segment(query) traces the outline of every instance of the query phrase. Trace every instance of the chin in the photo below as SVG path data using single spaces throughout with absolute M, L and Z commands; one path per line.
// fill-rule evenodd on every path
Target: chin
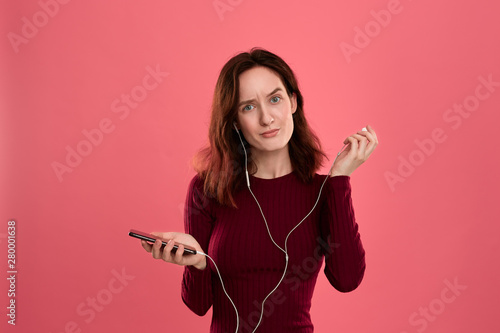
M 258 148 L 255 150 L 269 153 L 270 152 L 278 152 L 282 150 L 287 149 L 287 144 L 276 144 L 272 145 L 262 145 Z

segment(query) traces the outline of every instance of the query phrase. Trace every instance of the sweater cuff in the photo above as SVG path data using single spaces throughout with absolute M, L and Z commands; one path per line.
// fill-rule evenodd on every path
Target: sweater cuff
M 331 186 L 336 189 L 350 189 L 350 176 L 344 175 L 340 175 L 336 176 L 332 176 L 334 177 L 329 176 L 329 180 L 327 181 L 330 185 Z
M 207 265 L 204 270 L 197 269 L 197 268 L 192 265 L 186 265 L 185 268 L 185 272 L 191 277 L 198 278 L 203 276 L 210 272 L 209 266 Z

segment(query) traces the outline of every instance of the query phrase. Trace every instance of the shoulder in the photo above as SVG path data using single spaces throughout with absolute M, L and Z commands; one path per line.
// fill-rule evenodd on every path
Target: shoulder
M 205 183 L 204 178 L 198 174 L 195 174 L 192 178 L 188 186 L 188 196 L 193 200 L 199 201 L 206 205 L 210 202 L 212 202 L 213 197 L 207 194 L 205 190 Z
M 191 190 L 196 189 L 201 190 L 199 189 L 203 190 L 204 186 L 204 181 L 198 173 L 192 177 L 192 178 L 189 184 L 188 189 Z
M 214 213 L 213 211 L 215 203 L 210 196 L 205 194 L 204 185 L 204 180 L 197 174 L 191 178 L 187 191 L 187 196 L 185 204 L 186 206 L 186 212 L 191 216 L 200 215 L 200 213 L 204 216 L 211 218 Z

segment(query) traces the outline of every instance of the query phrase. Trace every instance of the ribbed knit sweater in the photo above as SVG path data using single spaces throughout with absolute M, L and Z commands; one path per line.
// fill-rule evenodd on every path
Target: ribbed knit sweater
M 355 218 L 351 197 L 350 176 L 333 176 L 327 180 L 316 208 L 289 237 L 287 242 L 289 261 L 286 275 L 279 287 L 266 301 L 262 320 L 256 332 L 314 332 L 310 314 L 311 300 L 319 272 L 325 260 L 324 273 L 332 286 L 339 291 L 348 292 L 357 288 L 363 278 L 365 269 L 365 254 Z M 247 187 L 236 193 L 235 198 L 238 209 L 217 204 L 214 199 L 203 196 L 203 184 L 198 176 L 194 176 L 187 191 L 185 215 L 185 231 L 196 239 L 204 251 L 214 259 L 220 271 L 226 290 L 233 301 L 239 313 L 239 333 L 252 332 L 260 317 L 262 300 L 278 283 L 285 269 L 285 254 L 272 243 L 258 206 Z M 276 243 L 284 249 L 286 236 L 309 212 L 315 203 L 326 175 L 316 175 L 310 184 L 305 184 L 293 173 L 272 179 L 263 179 L 250 176 L 251 189 L 259 202 L 268 224 L 270 232 Z M 224 293 L 219 276 L 211 260 L 207 258 L 207 266 L 203 271 L 191 266 L 186 266 L 183 275 L 181 294 L 184 303 L 196 314 L 202 316 L 213 306 L 211 333 L 230 333 L 235 332 L 237 322 L 234 308 Z

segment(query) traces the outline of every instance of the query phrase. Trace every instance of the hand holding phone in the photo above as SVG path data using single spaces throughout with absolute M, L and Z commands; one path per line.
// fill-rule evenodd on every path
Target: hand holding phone
M 204 270 L 207 266 L 207 260 L 205 255 L 201 255 L 204 251 L 196 239 L 191 234 L 176 232 L 155 232 L 151 234 L 131 229 L 129 233 L 130 236 L 141 239 L 141 245 L 146 251 L 152 254 L 153 258 L 162 260 L 166 262 L 184 266 L 192 266 L 200 270 Z M 167 243 L 169 239 L 174 240 L 169 243 Z M 156 242 L 153 245 L 147 242 Z M 176 249 L 185 249 L 181 252 Z

